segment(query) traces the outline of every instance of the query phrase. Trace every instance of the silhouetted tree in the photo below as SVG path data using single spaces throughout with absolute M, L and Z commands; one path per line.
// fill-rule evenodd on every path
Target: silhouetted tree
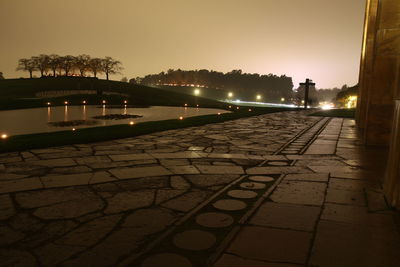
M 33 76 L 33 71 L 37 70 L 36 69 L 36 66 L 34 60 L 32 58 L 26 59 L 28 58 L 21 58 L 23 59 L 19 59 L 18 63 L 17 70 L 28 71 L 30 75 L 30 78 L 34 77 Z
M 49 56 L 44 54 L 39 54 L 41 55 L 32 57 L 32 59 L 34 63 L 37 70 L 39 70 L 40 73 L 42 77 L 48 71 L 50 67 L 49 62 L 50 62 L 50 58 Z
M 109 75 L 111 74 L 115 74 L 120 73 L 120 70 L 122 70 L 121 63 L 121 62 L 110 57 L 105 57 L 101 62 L 102 67 L 102 71 L 106 74 L 106 80 L 109 80 Z
M 41 75 L 44 76 L 50 69 L 55 77 L 58 71 L 58 75 L 62 75 L 63 71 L 66 77 L 77 70 L 79 71 L 80 76 L 85 76 L 87 71 L 92 71 L 95 78 L 100 73 L 106 73 L 106 79 L 109 80 L 109 75 L 119 73 L 122 69 L 121 62 L 110 57 L 100 58 L 92 58 L 88 55 L 84 54 L 75 57 L 71 55 L 64 56 L 60 56 L 56 54 L 47 55 L 41 54 L 38 56 L 34 56 L 30 58 L 24 58 L 19 60 L 17 70 L 29 71 L 31 79 L 33 76 L 33 71 L 39 70 Z
M 52 54 L 50 55 L 49 56 L 49 60 L 48 64 L 50 69 L 52 70 L 54 78 L 56 75 L 56 71 L 60 69 L 61 59 L 60 61 L 60 56 L 56 54 Z
M 65 56 L 60 57 L 60 67 L 63 71 L 64 69 L 65 76 L 69 76 L 69 72 L 73 69 L 75 62 L 75 58 L 73 56 L 69 55 Z
M 81 76 L 85 76 L 85 72 L 90 69 L 89 64 L 90 60 L 90 56 L 88 55 L 82 54 L 84 55 L 80 55 L 76 57 L 75 56 L 75 61 L 74 66 L 78 69 Z
M 90 70 L 93 73 L 94 77 L 97 77 L 97 74 L 102 72 L 102 59 L 98 58 L 91 58 L 88 63 L 89 63 L 88 65 Z

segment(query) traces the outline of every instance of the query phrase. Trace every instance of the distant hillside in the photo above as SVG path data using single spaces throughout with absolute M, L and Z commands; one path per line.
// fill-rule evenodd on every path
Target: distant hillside
M 29 106 L 42 106 L 48 99 L 56 97 L 58 95 L 62 95 L 66 92 L 70 94 L 76 91 L 76 95 L 85 95 L 90 92 L 92 97 L 112 99 L 119 102 L 123 99 L 128 100 L 130 105 L 154 105 L 181 106 L 186 103 L 192 106 L 199 104 L 203 107 L 219 107 L 224 105 L 220 102 L 200 97 L 174 92 L 168 92 L 164 90 L 145 86 L 132 84 L 123 82 L 102 80 L 96 78 L 74 77 L 46 77 L 44 78 L 20 79 L 10 79 L 0 80 L 0 109 L 7 109 L 15 105 L 20 106 L 29 103 Z M 75 97 L 76 101 L 80 99 Z
M 223 89 L 209 88 L 202 87 L 202 88 L 187 86 L 157 86 L 154 88 L 159 88 L 165 90 L 173 92 L 186 94 L 191 95 L 195 95 L 195 90 L 199 90 L 199 96 L 206 98 L 217 100 L 222 100 L 229 99 L 228 95 L 229 91 Z M 240 96 L 236 95 L 232 95 L 232 99 L 240 99 Z
M 141 78 L 137 78 L 135 82 L 142 84 L 155 87 L 160 86 L 176 86 L 184 91 L 186 87 L 192 87 L 209 88 L 213 90 L 222 90 L 226 97 L 227 92 L 232 92 L 236 98 L 249 101 L 254 101 L 257 94 L 261 95 L 264 100 L 271 102 L 280 102 L 282 98 L 289 99 L 292 95 L 292 91 L 293 85 L 292 78 L 284 75 L 278 76 L 273 74 L 263 75 L 255 73 L 243 73 L 242 70 L 234 70 L 226 73 L 203 69 L 199 70 L 175 70 L 171 69 L 166 72 L 162 72 L 158 74 L 147 75 Z

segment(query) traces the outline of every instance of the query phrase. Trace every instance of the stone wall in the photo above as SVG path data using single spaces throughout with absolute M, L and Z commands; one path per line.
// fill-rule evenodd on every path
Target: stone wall
M 390 150 L 388 164 L 384 184 L 384 189 L 389 202 L 400 209 L 400 200 L 399 196 L 400 186 L 399 158 L 400 156 L 400 105 L 398 99 L 400 99 L 400 0 L 367 0 L 360 68 L 360 76 L 359 80 L 360 88 L 357 112 L 357 123 L 363 134 L 363 142 L 367 145 L 389 146 Z
M 391 205 L 400 209 L 400 100 L 396 100 L 396 106 L 394 116 L 394 120 L 391 139 L 387 171 L 384 184 L 384 189 L 388 200 Z
M 400 93 L 400 1 L 396 0 L 369 0 L 367 2 L 365 26 L 360 68 L 360 93 L 357 117 L 359 127 L 363 129 L 365 145 L 388 145 L 393 121 L 394 100 Z

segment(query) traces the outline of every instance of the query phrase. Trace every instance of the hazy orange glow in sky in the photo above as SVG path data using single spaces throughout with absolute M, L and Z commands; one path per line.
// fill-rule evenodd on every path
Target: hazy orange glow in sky
M 15 71 L 18 59 L 43 53 L 48 54 L 72 55 L 87 54 L 98 57 L 111 56 L 121 61 L 124 67 L 123 74 L 111 77 L 116 80 L 124 76 L 129 78 L 164 71 L 170 68 L 193 69 L 209 69 L 226 72 L 235 69 L 241 69 L 245 72 L 265 74 L 272 73 L 279 75 L 284 74 L 293 77 L 295 86 L 306 78 L 311 78 L 316 82 L 318 88 L 338 87 L 344 84 L 354 85 L 358 79 L 365 0 L 112 0 L 71 0 L 67 1 L 51 0 L 0 0 L 0 51 L 1 55 L 0 70 L 6 78 L 21 77 L 28 77 L 27 73 Z

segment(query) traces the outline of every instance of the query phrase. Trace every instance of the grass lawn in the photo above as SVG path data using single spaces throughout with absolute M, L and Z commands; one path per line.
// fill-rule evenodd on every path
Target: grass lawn
M 168 130 L 203 125 L 211 123 L 215 123 L 263 114 L 291 110 L 295 110 L 288 108 L 260 107 L 250 107 L 251 109 L 241 106 L 239 110 L 235 109 L 232 113 L 228 113 L 199 116 L 186 118 L 182 120 L 175 119 L 169 120 L 157 121 L 138 123 L 134 125 L 127 125 L 127 124 L 78 129 L 75 131 L 70 130 L 57 132 L 12 136 L 5 139 L 0 139 L 0 152 L 20 151 L 30 149 L 84 143 L 88 143 L 130 137 Z
M 311 114 L 308 116 L 316 116 L 331 117 L 350 118 L 355 118 L 355 109 L 332 109 L 330 110 L 322 110 Z
M 186 103 L 190 106 L 200 105 L 201 107 L 220 108 L 226 106 L 225 104 L 211 99 L 173 92 L 166 92 L 165 90 L 138 85 L 115 81 L 109 81 L 92 78 L 78 77 L 48 77 L 44 78 L 22 79 L 10 79 L 0 80 L 0 110 L 40 107 L 46 106 L 46 102 L 50 102 L 54 105 L 62 105 L 66 99 L 70 104 L 81 104 L 84 99 L 90 104 L 100 104 L 102 100 L 106 100 L 108 104 L 115 105 L 121 105 L 125 99 L 130 105 L 137 106 L 148 106 L 152 105 L 171 106 L 182 106 Z M 55 91 L 67 91 L 72 95 L 60 97 L 40 98 L 35 95 L 40 92 L 53 92 Z M 97 94 L 82 94 L 87 90 L 97 92 Z

